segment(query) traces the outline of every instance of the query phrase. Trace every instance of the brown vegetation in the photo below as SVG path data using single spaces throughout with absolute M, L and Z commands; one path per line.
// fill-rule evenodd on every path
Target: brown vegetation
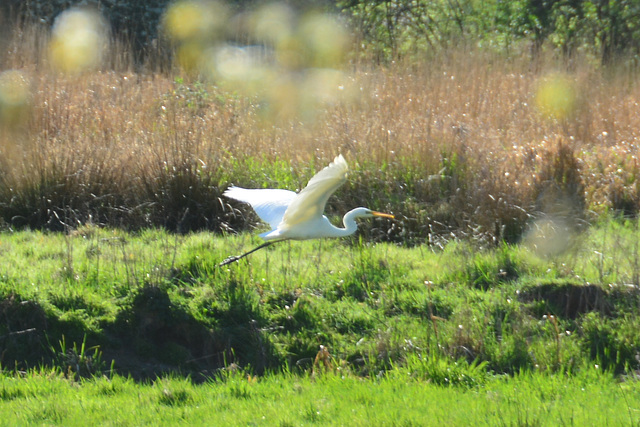
M 635 216 L 639 208 L 638 156 L 640 84 L 632 70 L 603 69 L 574 59 L 570 64 L 541 56 L 536 61 L 460 49 L 446 52 L 428 60 L 377 67 L 364 60 L 353 61 L 345 91 L 357 95 L 322 106 L 311 118 L 264 113 L 264 107 L 256 99 L 186 75 L 174 66 L 171 72 L 158 72 L 150 67 L 134 67 L 125 47 L 113 46 L 103 68 L 69 75 L 53 70 L 46 54 L 47 36 L 43 30 L 19 27 L 4 44 L 0 70 L 17 70 L 28 85 L 27 109 L 10 111 L 6 106 L 0 134 L 0 216 L 8 226 L 60 228 L 90 222 L 133 228 L 154 225 L 182 231 L 205 228 L 214 230 L 239 229 L 246 220 L 219 195 L 230 184 L 300 188 L 309 176 L 339 153 L 343 153 L 353 169 L 348 187 L 339 191 L 328 210 L 335 212 L 360 204 L 393 211 L 399 220 L 376 236 L 393 240 L 438 242 L 439 236 L 451 234 L 479 236 L 490 240 L 517 240 L 533 217 L 561 216 L 573 224 L 589 218 L 588 209 L 597 213 L 612 210 Z

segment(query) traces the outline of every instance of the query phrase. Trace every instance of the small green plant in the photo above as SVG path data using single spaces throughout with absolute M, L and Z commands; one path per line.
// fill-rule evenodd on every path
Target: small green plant
M 434 351 L 424 355 L 418 354 L 410 354 L 400 370 L 402 372 L 407 371 L 411 377 L 422 380 L 426 380 L 435 384 L 447 386 L 457 386 L 465 388 L 470 388 L 483 385 L 489 378 L 487 371 L 487 361 L 483 362 L 476 360 L 470 363 L 463 359 L 456 360 L 452 360 L 438 350 L 434 348 Z
M 172 381 L 157 381 L 156 385 L 158 389 L 158 402 L 164 405 L 174 407 L 181 407 L 190 404 L 193 400 L 192 392 L 188 384 L 187 384 L 182 380 L 175 379 Z
M 50 344 L 50 349 L 53 354 L 55 365 L 63 372 L 66 377 L 73 379 L 77 381 L 83 378 L 88 378 L 101 375 L 104 371 L 105 366 L 99 346 L 86 347 L 86 334 L 79 348 L 75 341 L 72 347 L 68 347 L 66 341 L 64 334 L 58 344 L 58 348 Z

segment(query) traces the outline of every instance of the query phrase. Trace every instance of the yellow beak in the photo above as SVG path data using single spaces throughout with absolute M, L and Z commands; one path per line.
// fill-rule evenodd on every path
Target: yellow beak
M 372 211 L 371 213 L 372 215 L 381 217 L 393 219 L 395 218 L 394 215 L 383 213 L 375 211 Z

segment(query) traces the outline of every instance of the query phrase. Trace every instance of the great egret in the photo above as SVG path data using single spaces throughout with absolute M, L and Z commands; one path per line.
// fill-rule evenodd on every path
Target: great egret
M 286 240 L 301 240 L 349 236 L 357 230 L 356 218 L 377 216 L 394 219 L 393 215 L 375 211 L 362 207 L 355 208 L 344 215 L 343 220 L 344 228 L 335 227 L 323 213 L 328 198 L 346 181 L 348 166 L 343 156 L 339 154 L 333 162 L 312 177 L 305 188 L 297 194 L 292 191 L 277 189 L 248 189 L 232 186 L 222 194 L 226 197 L 250 204 L 259 217 L 271 226 L 272 230 L 259 235 L 267 242 L 242 255 L 229 257 L 218 266 L 223 266 L 239 260 L 250 254 L 275 242 Z

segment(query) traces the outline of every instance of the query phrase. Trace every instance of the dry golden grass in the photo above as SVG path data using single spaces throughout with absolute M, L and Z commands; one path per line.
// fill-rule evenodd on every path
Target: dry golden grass
M 219 196 L 228 183 L 300 187 L 313 172 L 342 152 L 354 168 L 349 186 L 339 192 L 330 210 L 364 203 L 393 211 L 400 219 L 389 233 L 393 239 L 429 238 L 452 231 L 512 240 L 518 238 L 531 218 L 540 215 L 564 215 L 583 220 L 585 208 L 600 212 L 611 209 L 637 213 L 640 191 L 637 186 L 640 84 L 634 72 L 603 70 L 574 59 L 570 64 L 550 58 L 507 57 L 462 49 L 449 52 L 429 61 L 381 66 L 361 60 L 348 75 L 344 93 L 356 94 L 322 106 L 309 117 L 266 115 L 255 97 L 234 93 L 184 74 L 175 66 L 163 66 L 169 73 L 134 64 L 124 46 L 111 47 L 104 67 L 68 75 L 54 70 L 47 55 L 47 33 L 35 27 L 17 28 L 10 39 L 4 41 L 1 70 L 18 70 L 29 85 L 28 108 L 4 123 L 0 131 L 1 160 L 0 214 L 9 225 L 54 228 L 89 221 L 136 227 L 152 224 L 177 229 L 240 227 L 244 223 Z

